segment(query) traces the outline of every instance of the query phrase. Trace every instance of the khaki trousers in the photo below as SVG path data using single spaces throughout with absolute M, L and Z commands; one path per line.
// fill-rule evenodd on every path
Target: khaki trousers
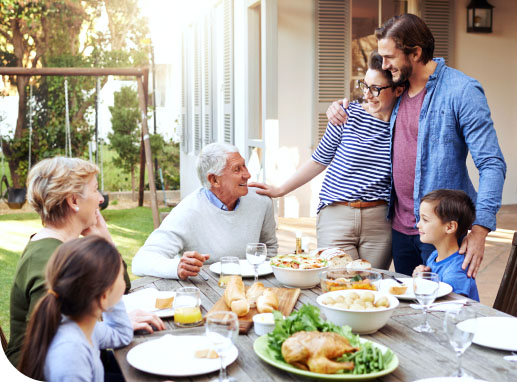
M 324 208 L 319 212 L 317 220 L 317 236 L 318 248 L 337 247 L 341 248 L 351 255 L 353 259 L 361 258 L 370 262 L 373 268 L 388 269 L 391 263 L 391 242 L 392 238 L 391 223 L 386 219 L 388 206 L 384 205 L 366 208 L 355 208 L 337 204 L 333 204 Z

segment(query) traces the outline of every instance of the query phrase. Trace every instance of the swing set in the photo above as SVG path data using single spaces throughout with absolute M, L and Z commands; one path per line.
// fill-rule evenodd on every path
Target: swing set
M 147 121 L 147 101 L 149 68 L 143 68 L 34 68 L 12 67 L 2 67 L 0 71 L 0 75 L 21 76 L 63 76 L 65 88 L 65 155 L 71 157 L 71 134 L 69 120 L 68 95 L 68 84 L 67 77 L 74 76 L 97 76 L 96 124 L 95 132 L 97 152 L 98 154 L 98 109 L 99 77 L 111 75 L 124 76 L 132 76 L 136 78 L 138 85 L 139 106 L 141 112 L 142 134 L 141 139 L 139 205 L 143 205 L 145 166 L 148 171 L 148 178 L 151 196 L 151 205 L 154 227 L 158 227 L 160 223 L 151 149 Z M 3 174 L 0 184 L 0 193 L 2 197 L 6 196 L 9 208 L 21 208 L 25 202 L 26 196 L 26 189 L 9 187 L 7 177 Z M 31 84 L 30 88 L 29 105 L 29 172 L 31 164 L 32 120 L 33 104 Z M 103 194 L 106 208 L 108 200 L 107 195 Z M 2 170 L 4 167 L 4 158 L 2 154 Z M 5 184 L 7 190 L 5 194 L 2 189 Z

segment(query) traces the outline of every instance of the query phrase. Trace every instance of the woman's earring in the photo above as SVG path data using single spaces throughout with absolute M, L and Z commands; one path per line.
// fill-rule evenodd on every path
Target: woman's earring
M 78 212 L 79 211 L 79 207 L 75 207 L 75 211 Z

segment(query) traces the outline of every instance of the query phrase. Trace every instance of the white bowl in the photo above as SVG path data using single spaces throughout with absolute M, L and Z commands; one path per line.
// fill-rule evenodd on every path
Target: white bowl
M 362 290 L 340 290 L 338 291 L 330 292 L 320 295 L 316 300 L 328 320 L 339 326 L 349 325 L 354 333 L 361 334 L 370 334 L 375 332 L 384 326 L 391 316 L 393 312 L 399 305 L 399 300 L 394 296 L 376 291 Z M 360 296 L 365 293 L 373 293 L 376 301 L 383 296 L 387 297 L 389 302 L 389 307 L 375 310 L 356 310 L 340 308 L 324 304 L 322 303 L 329 297 L 335 297 L 341 295 L 346 296 L 351 293 L 356 293 Z
M 288 287 L 292 287 L 304 289 L 312 288 L 320 283 L 320 276 L 321 272 L 329 268 L 329 266 L 319 268 L 311 269 L 301 269 L 285 268 L 277 267 L 272 265 L 273 272 L 277 280 L 284 285 Z
M 273 330 L 275 326 L 275 323 L 273 313 L 260 313 L 262 314 L 257 314 L 253 316 L 254 327 L 255 333 L 259 336 L 265 335 Z

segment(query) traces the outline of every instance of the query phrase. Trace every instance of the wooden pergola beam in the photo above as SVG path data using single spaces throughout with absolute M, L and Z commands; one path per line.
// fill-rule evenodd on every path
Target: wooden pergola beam
M 146 70 L 142 68 L 65 68 L 61 67 L 51 68 L 35 68 L 13 67 L 0 67 L 0 75 L 36 76 L 105 76 L 109 75 L 130 76 L 143 76 L 146 74 Z
M 0 67 L 0 75 L 21 76 L 106 76 L 110 75 L 127 76 L 135 76 L 138 84 L 139 103 L 141 114 L 143 143 L 145 154 L 151 198 L 151 206 L 153 217 L 153 222 L 156 229 L 159 226 L 160 222 L 155 182 L 154 181 L 154 171 L 152 163 L 152 156 L 147 123 L 147 91 L 149 68 L 51 68 L 35 68 L 13 67 Z

